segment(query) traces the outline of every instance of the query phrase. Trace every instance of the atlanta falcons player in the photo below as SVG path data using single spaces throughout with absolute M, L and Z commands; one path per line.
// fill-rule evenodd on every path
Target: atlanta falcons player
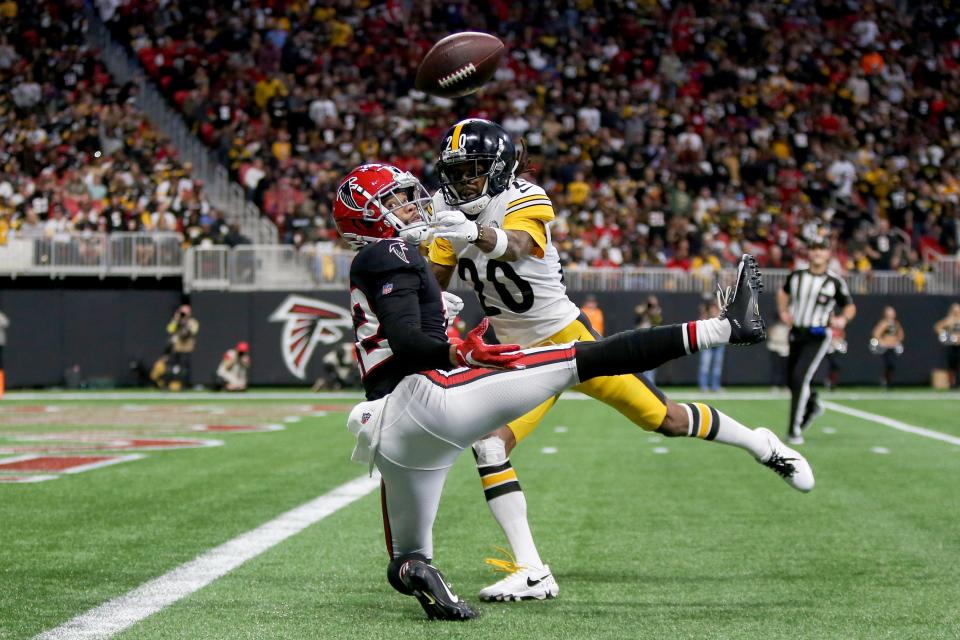
M 445 315 L 439 284 L 417 246 L 428 238 L 434 218 L 430 198 L 414 176 L 385 164 L 368 164 L 353 170 L 339 186 L 333 214 L 341 236 L 359 250 L 351 265 L 351 301 L 358 359 L 367 399 L 351 410 L 347 427 L 358 437 L 353 460 L 378 467 L 383 479 L 384 521 L 391 560 L 387 570 L 390 584 L 401 593 L 415 596 L 431 619 L 464 620 L 476 617 L 477 612 L 455 594 L 432 562 L 432 527 L 446 475 L 457 457 L 475 441 L 565 389 L 592 378 L 650 369 L 689 352 L 690 323 L 625 332 L 601 341 L 561 344 L 520 351 L 516 345 L 488 345 L 482 340 L 488 321 L 484 320 L 460 342 L 449 343 L 444 329 Z M 763 338 L 763 322 L 755 309 L 761 282 L 755 269 L 742 267 L 739 281 L 721 317 L 697 322 L 724 323 L 733 344 L 753 344 Z M 812 488 L 812 470 L 803 458 L 784 454 L 778 460 L 784 474 L 802 474 Z M 716 346 L 709 338 L 698 343 L 700 349 Z M 718 331 L 702 331 L 703 336 L 717 335 Z

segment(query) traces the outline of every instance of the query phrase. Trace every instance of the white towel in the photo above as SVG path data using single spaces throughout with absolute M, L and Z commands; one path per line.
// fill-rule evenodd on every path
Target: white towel
M 361 464 L 368 463 L 370 473 L 372 473 L 376 451 L 379 445 L 384 409 L 389 396 L 377 400 L 362 402 L 356 405 L 349 414 L 347 422 L 347 429 L 357 438 L 357 443 L 351 455 L 351 461 Z

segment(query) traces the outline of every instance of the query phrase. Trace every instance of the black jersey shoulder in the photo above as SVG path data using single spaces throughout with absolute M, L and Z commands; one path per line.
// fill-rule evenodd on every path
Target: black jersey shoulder
M 398 238 L 382 240 L 368 245 L 362 248 L 355 258 L 351 266 L 351 271 L 355 273 L 372 273 L 387 272 L 399 270 L 409 270 L 422 271 L 426 269 L 426 265 L 418 250 L 417 246 Z

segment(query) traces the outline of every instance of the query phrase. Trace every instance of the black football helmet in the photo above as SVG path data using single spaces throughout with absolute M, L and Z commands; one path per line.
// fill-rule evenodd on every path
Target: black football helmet
M 469 217 L 474 218 L 480 214 L 492 198 L 505 190 L 514 176 L 518 163 L 518 156 L 516 148 L 508 133 L 499 125 L 487 120 L 471 118 L 457 123 L 447 131 L 443 138 L 442 147 L 437 165 L 437 171 L 444 200 L 448 205 L 456 207 Z M 486 178 L 481 186 L 476 178 Z

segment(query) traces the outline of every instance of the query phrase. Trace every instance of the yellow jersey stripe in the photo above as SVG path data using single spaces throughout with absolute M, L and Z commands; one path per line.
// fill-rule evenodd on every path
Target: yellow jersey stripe
M 698 438 L 705 439 L 710 429 L 712 418 L 711 413 L 705 405 L 698 403 L 694 403 L 694 405 L 700 414 L 700 424 L 698 434 Z
M 502 472 L 486 476 L 481 479 L 483 488 L 486 489 L 494 485 L 511 480 L 517 480 L 517 475 L 514 469 L 510 468 Z
M 547 199 L 541 199 L 521 204 L 515 207 L 510 208 L 506 210 L 505 215 L 509 215 L 515 212 L 534 206 L 544 206 L 552 209 L 552 202 Z
M 458 151 L 460 147 L 459 143 L 459 139 L 464 125 L 464 121 L 456 124 L 452 134 L 451 145 L 451 151 Z
M 510 202 L 507 207 L 509 209 L 520 204 L 539 198 L 548 199 L 548 197 L 544 194 L 535 194 L 533 195 L 527 196 L 516 199 Z
M 521 217 L 531 217 L 535 219 L 546 220 L 553 220 L 555 216 L 553 208 L 550 204 L 544 204 L 539 202 L 521 206 L 515 210 L 506 212 L 505 216 L 505 220 L 521 212 L 525 215 Z

